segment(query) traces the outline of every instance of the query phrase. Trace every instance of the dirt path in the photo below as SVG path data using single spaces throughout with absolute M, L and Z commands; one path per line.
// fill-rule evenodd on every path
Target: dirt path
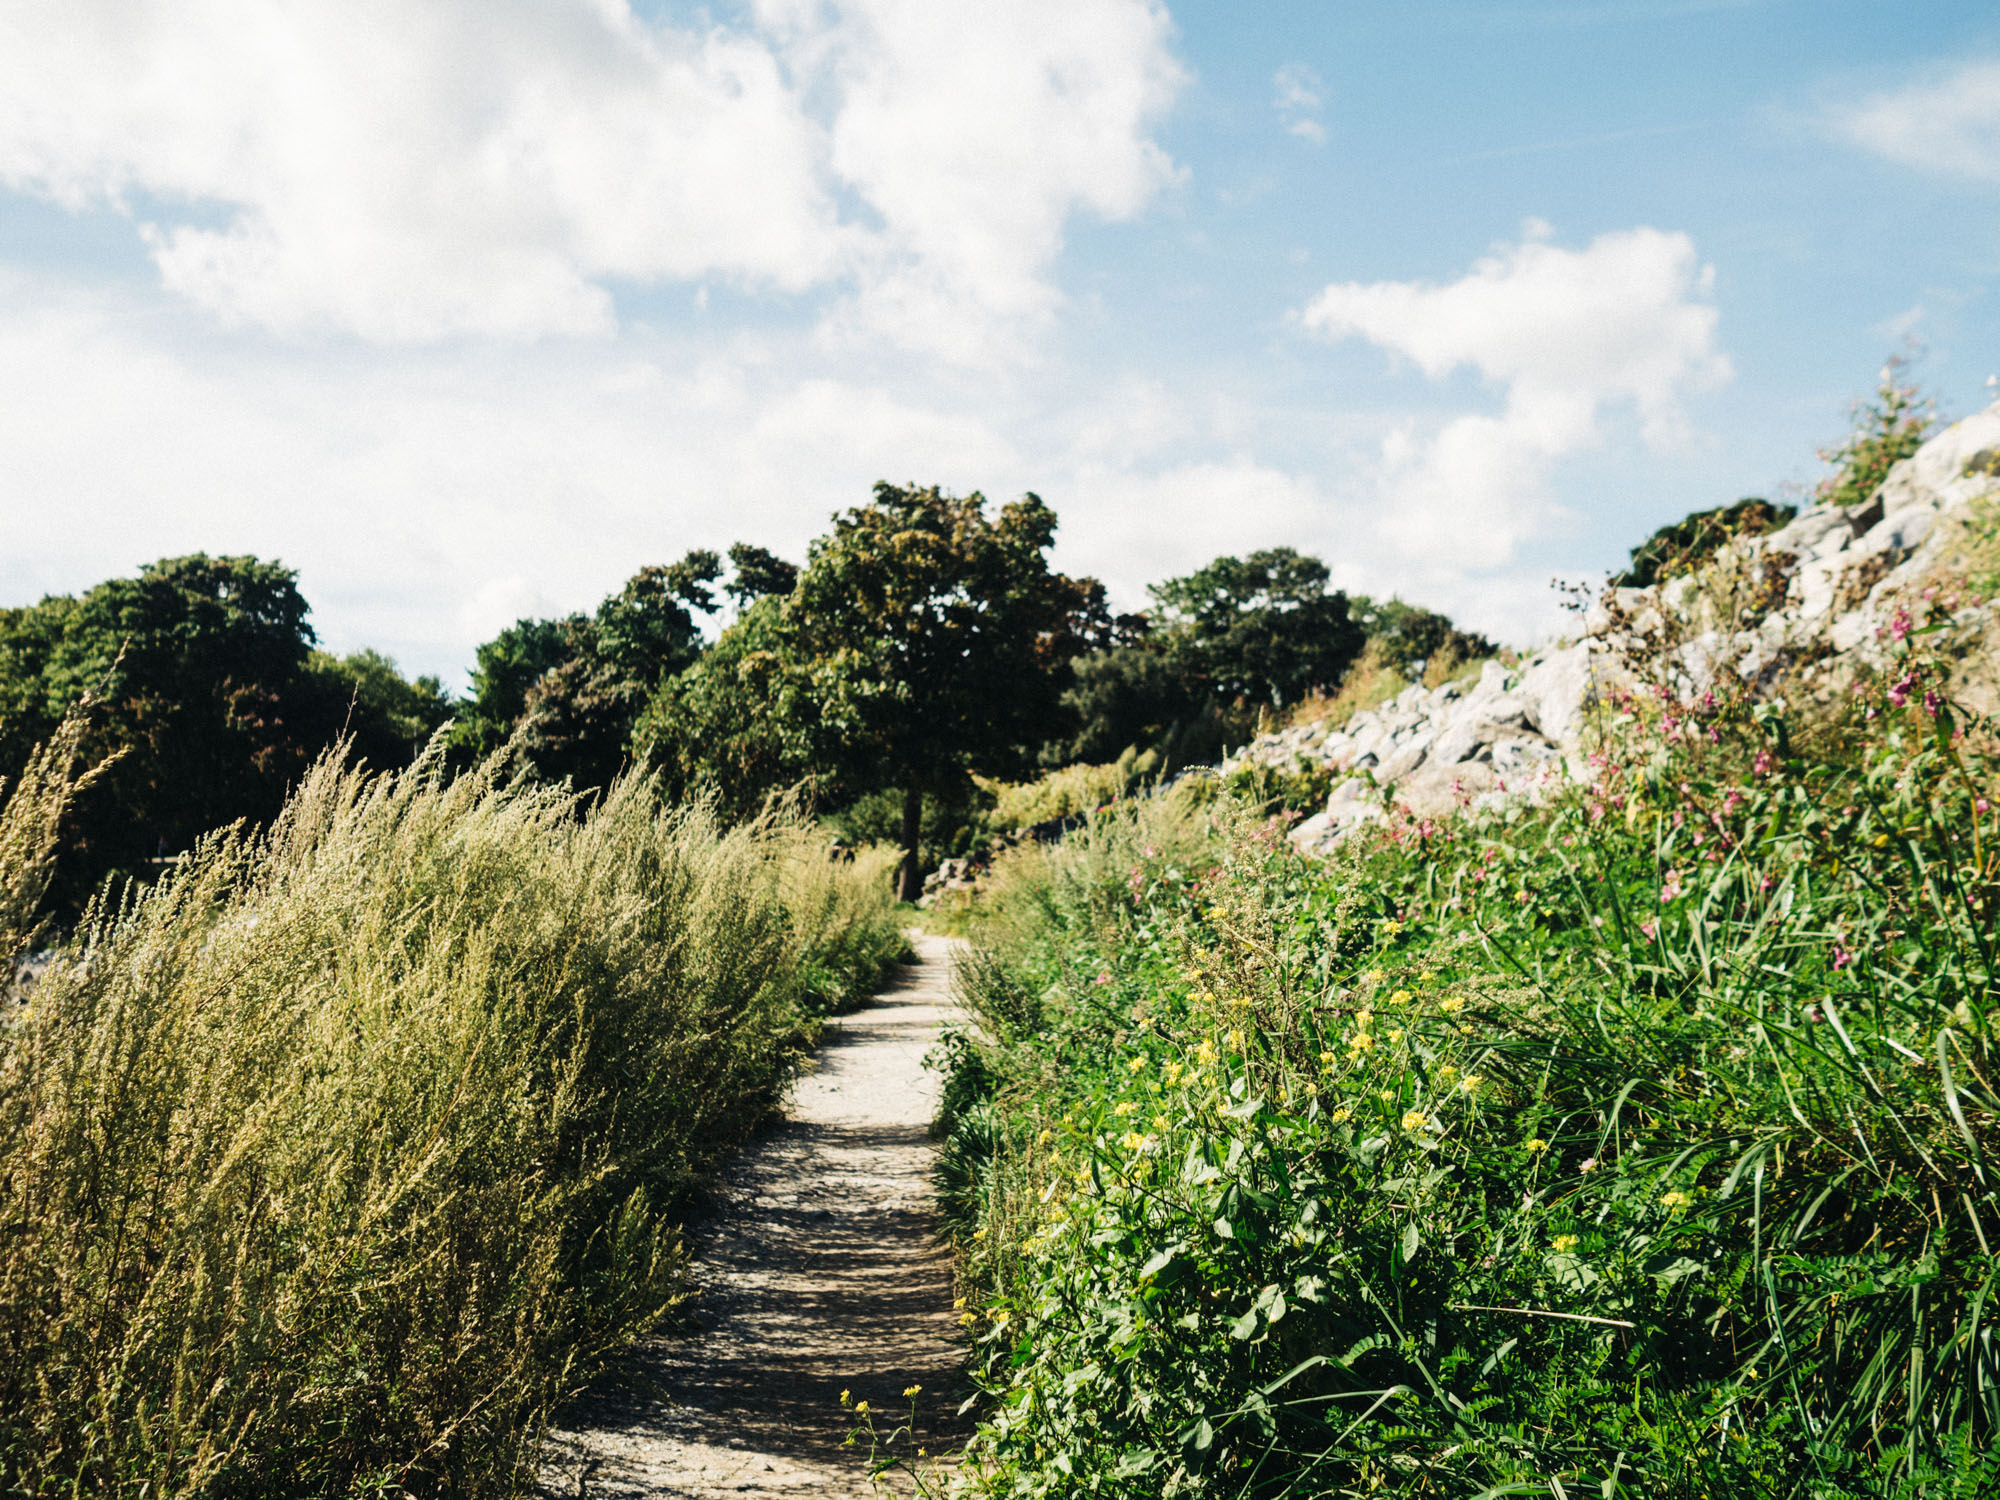
M 919 959 L 865 1009 L 827 1024 L 815 1072 L 800 1081 L 785 1123 L 744 1151 L 724 1173 L 725 1208 L 694 1239 L 697 1337 L 660 1337 L 643 1348 L 630 1386 L 586 1399 L 551 1438 L 543 1488 L 560 1496 L 627 1496 L 870 1495 L 864 1451 L 841 1446 L 853 1420 L 838 1402 L 844 1389 L 879 1413 L 907 1410 L 902 1390 L 917 1384 L 920 1439 L 935 1453 L 962 1434 L 954 1411 L 963 1398 L 949 1254 L 936 1243 L 929 1177 L 933 1149 L 927 1133 L 941 1079 L 921 1065 L 949 1011 L 950 940 L 919 937 Z

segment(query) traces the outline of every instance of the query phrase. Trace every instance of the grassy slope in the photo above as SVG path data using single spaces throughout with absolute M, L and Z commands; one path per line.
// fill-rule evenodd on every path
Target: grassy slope
M 1021 851 L 1003 871 L 967 987 L 982 1033 L 952 1044 L 945 1168 L 989 1408 L 971 1467 L 974 1488 L 1006 1494 L 1841 1496 L 1982 1494 L 2000 1481 L 1986 1454 L 2000 1420 L 2000 1355 L 1991 1342 L 2000 1207 L 1993 1190 L 1993 922 L 2000 884 L 1991 735 L 1924 699 L 1939 670 L 1911 641 L 1907 658 L 1812 737 L 1746 702 L 1629 699 L 1606 706 L 1595 784 L 1499 818 L 1391 822 L 1327 867 L 1300 862 L 1268 826 L 1171 798 L 1104 817 L 1060 851 Z

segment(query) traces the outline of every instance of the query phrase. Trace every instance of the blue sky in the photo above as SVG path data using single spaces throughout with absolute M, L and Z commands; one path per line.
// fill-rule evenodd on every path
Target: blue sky
M 1918 340 L 1917 376 L 1954 416 L 1984 405 L 2000 354 L 2000 20 L 1989 5 L 1719 3 L 1259 5 L 1027 0 L 1002 8 L 921 0 L 766 0 L 709 8 L 603 0 L 305 0 L 281 9 L 234 0 L 79 0 L 0 16 L 0 602 L 21 603 L 185 551 L 252 552 L 295 565 L 329 646 L 370 645 L 457 682 L 476 643 L 518 615 L 587 608 L 641 564 L 745 538 L 793 555 L 877 477 L 1045 496 L 1063 519 L 1059 558 L 1137 604 L 1146 583 L 1230 551 L 1287 543 L 1326 557 L 1344 587 L 1420 600 L 1521 643 L 1561 626 L 1548 580 L 1602 573 L 1651 528 L 1692 508 L 1805 485 L 1887 353 Z

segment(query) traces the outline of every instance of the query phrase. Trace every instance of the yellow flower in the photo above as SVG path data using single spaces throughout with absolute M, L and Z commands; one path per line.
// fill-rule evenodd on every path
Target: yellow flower
M 864 1416 L 868 1414 L 869 1410 L 869 1405 L 867 1401 L 863 1400 L 855 1404 L 854 1410 L 858 1416 Z
M 1358 1053 L 1374 1049 L 1375 1039 L 1370 1035 L 1364 1032 L 1359 1032 L 1350 1037 L 1348 1045 L 1351 1050 Z
M 1245 1033 L 1240 1029 L 1231 1029 L 1227 1034 L 1227 1039 L 1232 1049 L 1241 1050 L 1246 1046 Z
M 1198 1047 L 1196 1053 L 1197 1062 L 1205 1066 L 1212 1065 L 1218 1061 L 1219 1055 L 1210 1041 L 1203 1040 Z
M 958 1320 L 961 1326 L 971 1326 L 976 1323 L 977 1319 L 975 1314 L 969 1311 L 961 1314 Z
M 1137 1113 L 1140 1107 L 1138 1102 L 1127 1100 L 1118 1103 L 1114 1108 L 1114 1114 L 1123 1117 L 1128 1117 Z
M 1399 1042 L 1405 1034 L 1401 1028 L 1392 1028 L 1387 1034 L 1387 1039 L 1392 1043 Z
M 1537 1137 L 1526 1142 L 1525 1149 L 1532 1154 L 1540 1154 L 1546 1152 L 1550 1144 L 1544 1139 Z
M 1437 1069 L 1435 1076 L 1437 1082 L 1440 1087 L 1449 1088 L 1457 1078 L 1459 1072 L 1454 1066 L 1447 1064 Z
M 1330 1121 L 1335 1124 L 1343 1123 L 1352 1117 L 1352 1109 L 1341 1107 L 1332 1111 L 1329 1116 Z
M 1042 1130 L 1037 1138 L 1037 1144 L 1044 1146 L 1048 1145 L 1053 1142 L 1054 1136 L 1052 1131 L 1046 1128 Z
M 1233 1009 L 1247 1010 L 1251 1008 L 1252 1002 L 1247 996 L 1239 996 L 1231 998 L 1227 1003 Z
M 1398 989 L 1389 998 L 1388 1003 L 1397 1006 L 1407 1004 L 1412 998 L 1411 992 L 1406 989 Z
M 914 1384 L 904 1389 L 903 1394 L 905 1399 L 913 1398 L 921 1392 L 922 1388 L 920 1384 Z
M 1146 1147 L 1152 1138 L 1134 1131 L 1126 1133 L 1121 1139 L 1121 1145 L 1128 1151 L 1139 1151 Z
M 1163 1133 L 1169 1129 L 1170 1125 L 1169 1117 L 1164 1114 L 1153 1116 L 1152 1124 L 1154 1129 Z
M 844 1407 L 851 1405 L 851 1392 L 844 1388 L 840 1395 L 840 1404 Z
M 1484 1083 L 1483 1076 L 1475 1073 L 1465 1075 L 1459 1086 L 1462 1091 L 1468 1094 L 1476 1094 Z
M 1130 1059 L 1126 1064 L 1126 1068 L 1129 1073 L 1136 1075 L 1144 1071 L 1147 1065 L 1146 1058 L 1141 1054 Z
M 1402 1116 L 1402 1128 L 1408 1131 L 1415 1131 L 1423 1129 L 1429 1122 L 1428 1117 L 1420 1111 L 1410 1110 Z
M 1323 1069 L 1331 1070 L 1337 1062 L 1337 1056 L 1333 1052 L 1323 1051 L 1319 1056 L 1319 1060 Z
M 1679 1209 L 1688 1206 L 1693 1200 L 1689 1194 L 1680 1190 L 1673 1190 L 1662 1196 L 1659 1203 L 1670 1209 Z
M 1370 1026 L 1374 1018 L 1372 1009 L 1365 1008 L 1356 1013 L 1355 1024 L 1358 1030 L 1366 1031 Z
M 1454 996 L 1447 998 L 1440 1003 L 1440 1010 L 1447 1014 L 1456 1014 L 1464 1009 L 1467 1002 L 1461 997 Z
M 962 1295 L 954 1299 L 953 1306 L 955 1310 L 963 1309 L 965 1303 L 965 1299 Z
M 1575 1249 L 1579 1243 L 1579 1236 L 1572 1234 L 1564 1234 L 1553 1237 L 1552 1246 L 1558 1252 L 1567 1252 Z
M 1396 1095 L 1394 1091 L 1389 1089 L 1384 1089 L 1379 1092 L 1377 1096 L 1380 1101 L 1385 1104 L 1394 1102 Z
M 1177 1085 L 1181 1082 L 1185 1070 L 1179 1062 L 1168 1063 L 1164 1071 L 1164 1075 L 1168 1084 Z
M 1469 1024 L 1460 1024 L 1457 1029 L 1460 1035 L 1469 1037 L 1475 1034 L 1475 1028 Z
M 1404 928 L 1404 924 L 1399 919 L 1391 918 L 1384 920 L 1381 924 L 1383 930 L 1390 935 L 1399 934 Z

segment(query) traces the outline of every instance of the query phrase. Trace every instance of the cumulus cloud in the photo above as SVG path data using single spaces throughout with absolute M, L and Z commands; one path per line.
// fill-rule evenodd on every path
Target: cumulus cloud
M 1274 76 L 1274 108 L 1285 131 L 1314 145 L 1324 145 L 1328 135 L 1320 118 L 1324 102 L 1324 85 L 1315 71 L 1304 64 L 1293 62 L 1280 67 Z
M 1520 245 L 1500 249 L 1449 285 L 1391 282 L 1330 284 L 1299 314 L 1303 327 L 1332 341 L 1358 337 L 1408 359 L 1433 381 L 1467 368 L 1504 393 L 1500 412 L 1466 412 L 1432 428 L 1410 420 L 1393 428 L 1381 447 L 1382 530 L 1406 556 L 1429 555 L 1466 567 L 1497 567 L 1556 515 L 1547 484 L 1556 461 L 1602 442 L 1607 409 L 1635 412 L 1645 443 L 1660 450 L 1688 435 L 1684 397 L 1727 381 L 1731 368 L 1717 345 L 1712 268 L 1701 265 L 1687 235 L 1642 228 L 1602 235 L 1581 251 L 1555 245 L 1545 225 L 1531 223 Z
M 1975 61 L 1896 90 L 1877 93 L 1828 116 L 1827 125 L 1838 138 L 1896 162 L 1939 174 L 1986 182 L 2000 182 L 2000 61 Z
M 866 328 L 952 353 L 939 331 L 983 320 L 1031 324 L 1054 304 L 1046 278 L 1069 214 L 1130 217 L 1174 174 L 1150 132 L 1181 82 L 1165 11 L 1153 0 L 1033 0 L 1007 7 L 883 0 L 763 4 L 747 27 L 689 30 L 639 21 L 625 0 L 303 0 L 276 9 L 242 0 L 75 0 L 0 10 L 0 183 L 76 208 L 108 204 L 135 216 L 167 287 L 224 316 L 286 332 L 329 329 L 387 341 L 608 332 L 614 317 L 609 285 L 718 278 L 785 293 L 849 287 Z

